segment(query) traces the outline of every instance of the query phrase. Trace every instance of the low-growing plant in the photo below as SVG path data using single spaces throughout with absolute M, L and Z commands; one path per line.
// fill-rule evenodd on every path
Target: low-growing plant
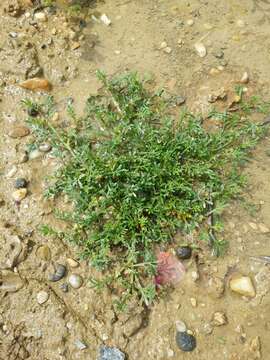
M 153 279 L 156 269 L 156 260 L 155 251 L 161 246 L 165 247 L 173 243 L 176 231 L 188 232 L 199 228 L 210 215 L 220 214 L 230 199 L 238 194 L 245 179 L 239 172 L 239 164 L 248 159 L 249 153 L 263 134 L 265 128 L 255 124 L 237 112 L 222 112 L 212 111 L 211 116 L 219 120 L 219 127 L 214 131 L 206 131 L 200 118 L 184 110 L 178 120 L 169 116 L 161 92 L 153 94 L 147 91 L 135 73 L 109 79 L 101 71 L 97 74 L 103 84 L 103 93 L 96 96 L 90 96 L 86 104 L 85 114 L 78 118 L 70 103 L 68 109 L 70 120 L 66 126 L 52 124 L 53 102 L 51 97 L 41 106 L 43 110 L 38 117 L 29 117 L 27 121 L 33 129 L 37 144 L 50 140 L 55 156 L 61 158 L 62 166 L 55 174 L 46 192 L 46 197 L 67 196 L 72 205 L 72 211 L 56 210 L 56 216 L 67 222 L 68 227 L 63 231 L 44 226 L 43 233 L 50 236 L 60 237 L 80 246 L 83 257 L 89 259 L 92 265 L 103 272 L 104 276 L 102 280 L 92 279 L 92 285 L 99 289 L 105 286 L 117 288 L 122 299 L 126 300 L 137 293 L 145 304 L 151 303 L 157 294 Z M 217 221 L 211 225 L 210 237 L 202 233 L 202 238 L 207 238 L 218 254 L 224 245 L 224 240 L 214 238 L 213 232 L 222 230 L 221 222 Z

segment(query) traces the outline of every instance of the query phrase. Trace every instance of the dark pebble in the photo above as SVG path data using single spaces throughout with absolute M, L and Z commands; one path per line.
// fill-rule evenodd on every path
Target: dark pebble
M 16 189 L 26 188 L 28 183 L 26 179 L 22 178 L 18 178 L 15 180 L 14 187 Z
M 28 112 L 28 115 L 32 117 L 36 117 L 39 113 L 38 110 L 32 107 L 30 107 L 27 112 Z
M 186 332 L 177 332 L 176 337 L 176 341 L 177 345 L 181 350 L 185 352 L 189 352 L 193 351 L 196 347 L 196 338 L 192 335 L 191 335 Z
M 176 249 L 176 254 L 179 259 L 188 259 L 190 258 L 192 254 L 192 250 L 191 247 L 187 246 L 183 246 Z

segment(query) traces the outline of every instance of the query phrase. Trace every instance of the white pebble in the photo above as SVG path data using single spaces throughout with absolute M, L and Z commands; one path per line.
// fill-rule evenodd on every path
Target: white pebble
M 197 43 L 196 44 L 195 42 L 194 47 L 196 51 L 199 56 L 200 57 L 202 58 L 206 56 L 207 55 L 207 51 L 206 48 L 203 43 L 199 42 Z
M 79 266 L 79 263 L 75 260 L 71 258 L 67 258 L 66 263 L 67 261 L 67 263 L 71 268 L 75 268 Z
M 12 167 L 8 172 L 6 176 L 8 177 L 6 178 L 12 178 L 17 172 L 18 169 L 15 165 L 13 166 Z
M 75 341 L 74 343 L 78 350 L 83 350 L 87 348 L 87 345 L 85 344 L 80 340 L 75 340 Z
M 45 13 L 41 12 L 37 12 L 36 14 L 35 12 L 35 19 L 42 22 L 46 22 L 47 21 L 47 17 Z
M 242 84 L 247 84 L 249 81 L 249 76 L 247 72 L 244 72 L 244 73 L 240 81 Z
M 100 18 L 101 21 L 107 26 L 111 25 L 111 21 L 107 16 L 106 14 L 102 14 Z
M 187 19 L 187 25 L 189 26 L 193 26 L 194 24 L 194 20 L 193 19 L 189 19 L 188 21 Z
M 183 321 L 177 320 L 176 323 L 176 328 L 178 332 L 186 332 L 187 328 L 185 323 Z
M 38 304 L 40 304 L 40 305 L 45 303 L 48 299 L 49 298 L 49 294 L 45 291 L 41 291 L 37 294 L 37 298 L 36 296 Z
M 75 289 L 79 289 L 82 285 L 83 281 L 81 276 L 76 274 L 71 274 L 68 279 L 70 285 Z

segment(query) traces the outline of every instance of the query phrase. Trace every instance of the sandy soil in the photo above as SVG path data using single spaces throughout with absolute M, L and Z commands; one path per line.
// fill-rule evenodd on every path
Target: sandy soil
M 242 202 L 234 202 L 225 212 L 224 238 L 229 242 L 228 253 L 222 258 L 215 258 L 206 249 L 198 254 L 198 259 L 186 262 L 187 275 L 182 284 L 148 310 L 137 304 L 130 304 L 128 312 L 118 313 L 113 305 L 113 296 L 108 292 L 97 294 L 89 285 L 88 280 L 91 269 L 86 261 L 80 261 L 77 268 L 68 268 L 69 273 L 80 274 L 84 280 L 83 287 L 63 293 L 60 286 L 67 278 L 53 284 L 46 279 L 56 262 L 65 264 L 68 258 L 78 259 L 78 249 L 41 236 L 38 230 L 39 224 L 55 222 L 52 213 L 54 204 L 46 202 L 42 195 L 46 185 L 45 177 L 55 168 L 55 160 L 49 153 L 23 163 L 22 158 L 31 135 L 15 139 L 7 135 L 15 126 L 23 124 L 25 116 L 20 101 L 26 97 L 42 98 L 42 94 L 29 92 L 18 87 L 18 83 L 27 78 L 43 75 L 53 84 L 52 94 L 57 101 L 60 118 L 64 119 L 64 107 L 70 97 L 74 99 L 76 108 L 80 113 L 88 95 L 97 91 L 99 85 L 95 76 L 96 69 L 103 69 L 110 75 L 127 70 L 134 70 L 152 77 L 157 88 L 163 87 L 171 94 L 186 96 L 188 108 L 204 113 L 209 108 L 208 95 L 222 88 L 231 92 L 246 70 L 250 78 L 247 88 L 248 94 L 258 93 L 269 99 L 270 3 L 260 0 L 224 1 L 114 0 L 93 4 L 79 18 L 68 15 L 64 1 L 59 2 L 54 11 L 39 10 L 46 14 L 46 21 L 35 20 L 34 7 L 27 7 L 27 1 L 3 0 L 0 5 L 0 152 L 0 263 L 1 267 L 0 296 L 0 359 L 96 360 L 100 345 L 115 346 L 125 353 L 129 360 L 161 360 L 170 359 L 231 360 L 270 359 L 270 267 L 251 260 L 250 255 L 269 255 L 270 203 L 269 179 L 270 175 L 269 138 L 265 139 L 254 153 L 245 171 L 249 176 L 249 183 Z M 231 293 L 226 280 L 228 272 L 233 269 L 251 277 L 256 288 L 256 297 L 250 300 Z M 177 348 L 175 340 L 175 320 L 183 320 L 196 337 L 198 347 L 191 353 L 183 353 Z M 29 181 L 29 193 L 19 207 L 12 201 L 14 179 L 25 176 Z M 226 313 L 227 323 L 219 327 L 210 325 L 214 312 Z M 207 55 L 201 59 L 194 49 L 194 44 L 202 40 L 207 50 Z M 49 299 L 41 306 L 37 301 L 37 293 L 42 290 L 49 294 Z M 113 23 L 109 26 L 94 20 L 105 13 Z M 78 350 L 78 339 L 86 344 L 87 349 Z M 222 295 L 217 285 L 225 283 L 225 291 Z M 163 41 L 167 43 L 167 49 L 161 49 Z M 194 282 L 194 271 L 200 277 Z

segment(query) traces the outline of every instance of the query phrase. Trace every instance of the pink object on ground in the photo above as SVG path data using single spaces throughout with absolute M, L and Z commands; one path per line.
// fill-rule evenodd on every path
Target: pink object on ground
M 157 273 L 154 280 L 156 285 L 163 285 L 170 284 L 174 285 L 178 283 L 183 277 L 185 273 L 185 269 L 183 265 L 173 254 L 166 252 L 159 252 L 157 256 Z

